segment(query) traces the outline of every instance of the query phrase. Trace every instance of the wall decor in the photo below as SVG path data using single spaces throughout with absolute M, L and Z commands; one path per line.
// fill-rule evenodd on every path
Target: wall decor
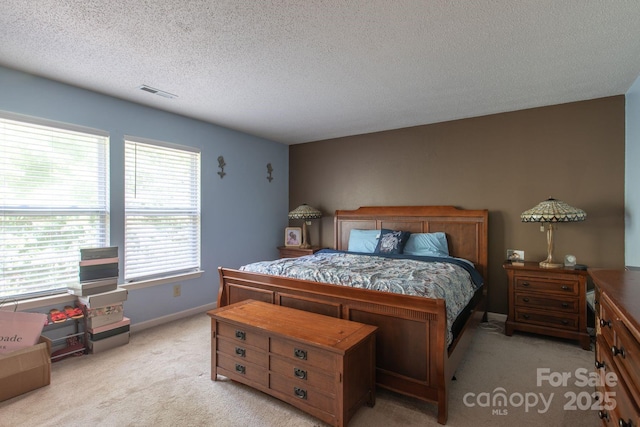
M 217 172 L 221 179 L 227 174 L 224 172 L 224 168 L 226 165 L 223 156 L 219 156 L 218 159 L 218 167 L 221 169 L 219 170 L 221 171 Z
M 266 167 L 267 167 L 268 174 L 267 178 L 270 183 L 273 179 L 272 175 L 273 169 L 273 168 L 271 164 L 272 163 L 268 163 Z

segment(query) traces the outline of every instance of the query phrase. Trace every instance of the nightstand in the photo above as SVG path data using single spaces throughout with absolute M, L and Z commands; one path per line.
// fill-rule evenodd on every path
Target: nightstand
M 280 258 L 293 258 L 313 254 L 323 248 L 317 247 L 313 247 L 306 249 L 295 247 L 280 246 L 278 247 Z
M 508 277 L 508 316 L 505 326 L 505 334 L 511 336 L 514 331 L 520 331 L 540 334 L 579 341 L 583 349 L 590 350 L 590 337 L 587 331 L 586 293 L 587 271 L 568 268 L 540 268 L 537 262 L 526 262 L 521 266 L 507 263 L 503 265 Z

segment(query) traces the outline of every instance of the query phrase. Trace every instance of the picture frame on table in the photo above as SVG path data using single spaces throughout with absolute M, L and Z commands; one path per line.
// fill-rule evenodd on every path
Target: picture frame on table
M 302 231 L 301 227 L 285 227 L 285 247 L 299 247 L 302 243 Z

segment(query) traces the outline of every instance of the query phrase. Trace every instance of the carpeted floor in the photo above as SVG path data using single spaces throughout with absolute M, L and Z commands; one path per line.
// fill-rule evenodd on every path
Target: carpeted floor
M 0 403 L 0 426 L 56 426 L 83 425 L 106 426 L 292 426 L 325 426 L 322 422 L 278 400 L 222 377 L 214 383 L 210 378 L 210 319 L 205 313 L 135 333 L 128 345 L 98 354 L 69 358 L 52 364 L 51 385 Z M 523 334 L 505 337 L 501 323 L 489 322 L 476 335 L 451 387 L 448 426 L 456 427 L 469 426 L 599 426 L 596 410 L 577 408 L 589 406 L 594 387 L 584 379 L 593 371 L 594 353 L 582 349 L 576 343 Z M 437 426 L 435 406 L 379 389 L 374 408 L 363 406 L 348 424 L 353 427 Z M 561 375 L 570 375 L 565 385 L 552 382 Z M 547 369 L 549 381 L 538 375 L 538 369 Z M 500 396 L 506 397 L 506 404 L 500 405 Z

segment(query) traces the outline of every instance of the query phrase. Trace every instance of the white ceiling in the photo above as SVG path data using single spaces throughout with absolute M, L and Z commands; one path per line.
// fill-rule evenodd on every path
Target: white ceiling
M 241 0 L 1 0 L 0 5 L 0 65 L 257 135 L 287 144 L 292 144 L 595 98 L 625 94 L 640 72 L 640 0 L 606 0 Z M 142 83 L 179 96 L 169 100 L 137 89 Z

